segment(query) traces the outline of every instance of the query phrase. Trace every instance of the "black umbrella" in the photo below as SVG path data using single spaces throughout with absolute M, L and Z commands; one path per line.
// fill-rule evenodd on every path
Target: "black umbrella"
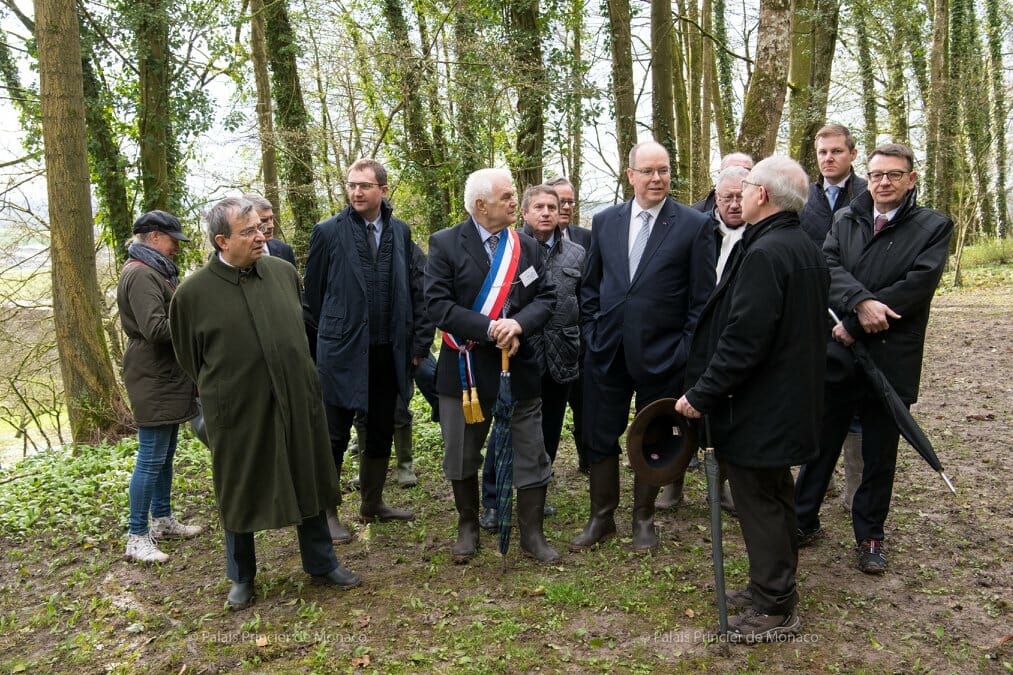
M 715 586 L 719 618 L 719 628 L 722 635 L 728 632 L 728 619 L 723 562 L 723 548 L 721 526 L 720 483 L 720 474 L 719 467 L 712 441 L 708 416 L 704 416 L 703 420 L 706 446 L 704 450 L 705 469 L 707 480 L 712 548 L 712 558 L 715 576 Z
M 856 340 L 850 347 L 856 360 L 897 427 L 899 432 L 908 442 L 942 478 L 952 493 L 956 494 L 955 488 L 945 473 L 931 443 L 911 414 L 907 406 L 900 398 L 893 387 L 873 360 L 865 345 Z M 828 308 L 829 314 L 836 323 L 841 324 L 840 320 L 833 310 Z
M 493 408 L 493 423 L 486 452 L 494 453 L 496 476 L 497 518 L 498 541 L 501 554 L 505 555 L 509 547 L 512 515 L 513 479 L 513 457 L 511 420 L 515 405 L 511 388 L 508 349 L 501 349 L 502 363 L 500 386 L 497 399 Z

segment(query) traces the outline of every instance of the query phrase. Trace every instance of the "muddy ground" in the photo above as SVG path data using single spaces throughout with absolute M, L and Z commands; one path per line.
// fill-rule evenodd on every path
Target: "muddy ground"
M 220 533 L 203 455 L 178 463 L 176 501 L 179 515 L 208 525 L 206 536 L 165 546 L 171 561 L 148 569 L 122 561 L 126 514 L 111 506 L 100 517 L 101 535 L 53 526 L 23 534 L 0 532 L 0 671 L 5 672 L 389 672 L 674 672 L 683 671 L 904 672 L 1009 672 L 1013 666 L 1011 602 L 1013 511 L 1009 474 L 1013 413 L 1013 276 L 1007 268 L 1003 284 L 939 294 L 934 303 L 920 400 L 914 409 L 959 491 L 955 498 L 913 450 L 902 444 L 888 537 L 891 569 L 881 578 L 857 572 L 849 517 L 835 495 L 823 509 L 827 538 L 800 553 L 802 636 L 796 642 L 746 647 L 710 640 L 716 623 L 703 476 L 690 473 L 685 506 L 658 519 L 663 546 L 654 555 L 633 555 L 628 549 L 631 474 L 624 472 L 619 538 L 588 554 L 565 553 L 565 543 L 579 531 L 587 515 L 586 479 L 576 471 L 572 443 L 562 447 L 550 499 L 560 513 L 546 522 L 547 537 L 564 553 L 562 563 L 545 568 L 519 556 L 516 547 L 502 560 L 491 536 L 482 534 L 482 552 L 470 566 L 452 565 L 448 551 L 454 531 L 453 502 L 439 470 L 438 429 L 427 421 L 417 426 L 420 486 L 410 490 L 387 488 L 390 502 L 413 507 L 419 518 L 412 524 L 356 525 L 356 541 L 337 550 L 342 561 L 365 578 L 362 588 L 343 593 L 309 585 L 301 570 L 292 529 L 258 535 L 258 599 L 249 611 L 228 612 Z M 724 535 L 729 585 L 745 584 L 746 562 L 738 527 L 726 517 Z M 358 494 L 349 492 L 341 509 L 347 522 L 357 513 Z M 19 489 L 17 479 L 0 485 L 0 490 Z

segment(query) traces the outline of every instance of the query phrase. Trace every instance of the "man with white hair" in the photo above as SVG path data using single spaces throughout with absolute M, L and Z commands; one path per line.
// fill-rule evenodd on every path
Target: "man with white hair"
M 542 562 L 555 562 L 560 556 L 544 540 L 542 522 L 546 491 L 552 473 L 541 432 L 541 369 L 530 340 L 551 318 L 555 303 L 555 287 L 545 272 L 545 248 L 529 236 L 510 228 L 516 218 L 517 197 L 509 171 L 485 168 L 472 173 L 466 181 L 464 203 L 471 217 L 457 225 L 432 234 L 429 240 L 429 258 L 425 272 L 425 294 L 427 313 L 444 335 L 435 378 L 445 453 L 442 467 L 452 486 L 459 519 L 457 540 L 451 552 L 454 562 L 465 563 L 477 553 L 479 534 L 479 495 L 478 474 L 482 467 L 482 453 L 500 382 L 501 350 L 509 354 L 513 396 L 516 402 L 511 422 L 514 459 L 513 472 L 522 552 Z
M 733 167 L 740 167 L 750 171 L 753 166 L 753 160 L 751 156 L 745 153 L 739 152 L 732 152 L 722 158 L 719 168 L 719 175 L 727 169 Z M 712 213 L 717 205 L 717 195 L 718 183 L 716 182 L 714 187 L 704 199 L 694 204 L 692 208 L 707 214 Z
M 807 179 L 801 167 L 789 158 L 773 157 L 759 162 L 743 182 L 742 216 L 749 224 L 724 274 L 700 316 L 687 365 L 687 391 L 676 403 L 676 411 L 692 419 L 708 415 L 711 440 L 731 487 L 749 559 L 749 586 L 728 595 L 729 606 L 745 611 L 729 621 L 729 640 L 749 643 L 776 639 L 781 635 L 798 633 L 796 574 L 798 543 L 790 467 L 815 459 L 819 451 L 819 425 L 822 414 L 827 325 L 825 317 L 830 279 L 825 257 L 801 228 L 798 213 L 805 203 Z

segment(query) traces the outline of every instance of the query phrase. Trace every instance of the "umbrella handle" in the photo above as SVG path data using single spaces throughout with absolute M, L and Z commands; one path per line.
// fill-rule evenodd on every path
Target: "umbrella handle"
M 510 360 L 509 355 L 509 348 L 501 348 L 501 372 L 509 372 L 509 364 Z

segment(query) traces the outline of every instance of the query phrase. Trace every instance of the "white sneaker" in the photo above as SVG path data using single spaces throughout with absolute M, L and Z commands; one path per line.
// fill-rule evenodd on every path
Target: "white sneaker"
M 142 535 L 128 534 L 128 538 L 125 557 L 129 560 L 136 562 L 149 563 L 161 563 L 168 560 L 169 556 L 157 548 L 156 544 L 149 533 Z
M 177 519 L 173 516 L 158 518 L 153 518 L 149 530 L 151 537 L 156 540 L 175 538 L 189 538 L 195 536 L 203 531 L 202 527 L 194 525 L 185 525 L 176 520 Z

